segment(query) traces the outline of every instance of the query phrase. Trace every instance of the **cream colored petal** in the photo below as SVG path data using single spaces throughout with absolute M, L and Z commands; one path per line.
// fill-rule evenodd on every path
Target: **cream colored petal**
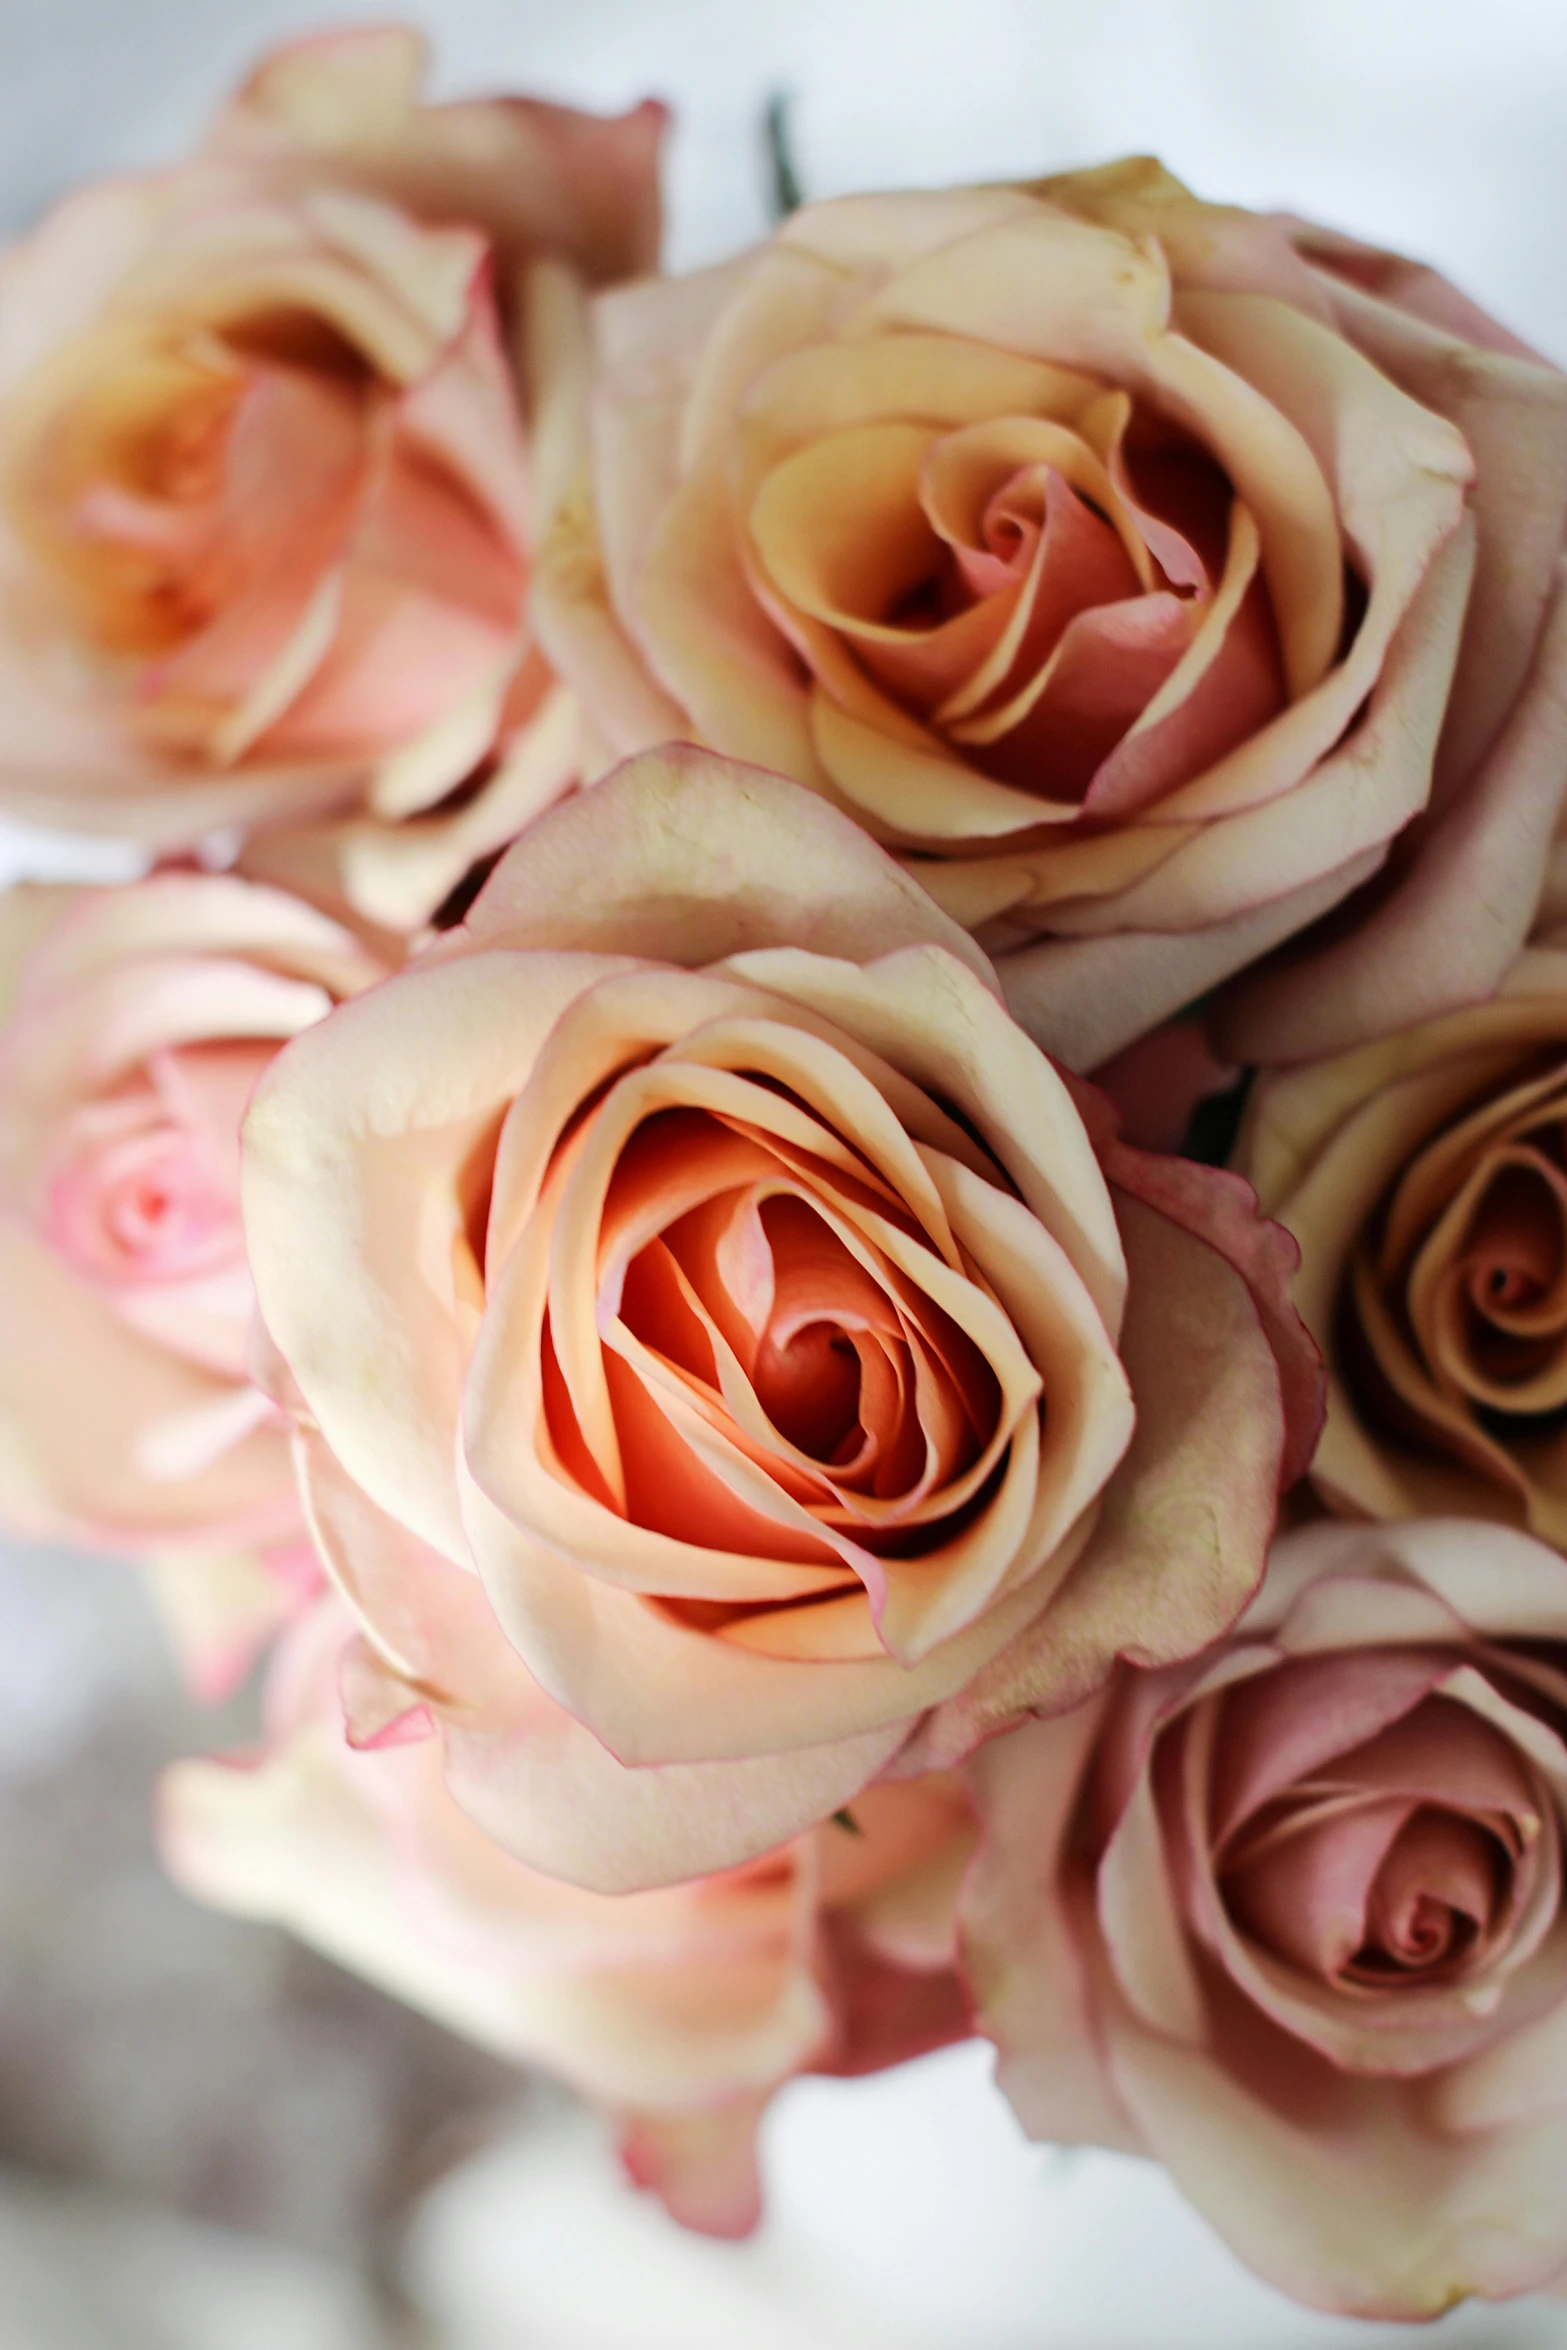
M 541 645 L 561 677 L 579 696 L 616 756 L 626 756 L 691 732 L 690 718 L 655 680 L 611 605 L 598 520 L 585 467 L 562 487 L 536 552 L 531 615 Z
M 464 1480 L 464 1510 L 474 1557 L 508 1637 L 537 1679 L 624 1762 L 641 1765 L 783 1755 L 873 1733 L 899 1732 L 884 1751 L 889 1753 L 918 1715 L 967 1681 L 1028 1619 L 1041 1602 L 1029 1584 L 1006 1597 L 909 1671 L 885 1657 L 861 1662 L 792 1661 L 756 1654 L 689 1627 L 636 1594 L 601 1583 L 506 1519 L 469 1480 Z
M 961 1944 L 980 2028 L 998 2049 L 997 2079 L 1028 2135 L 1058 2143 L 1091 2142 L 1138 2152 L 1144 2144 L 1116 2098 L 1100 2059 L 1081 1941 L 1095 1932 L 1091 1893 L 1079 1885 L 1065 1850 L 1084 1768 L 1104 1719 L 1102 1702 L 1050 1720 L 1029 1722 L 982 1747 L 965 1768 L 981 1824 L 980 1848 L 959 1907 Z
M 390 25 L 359 27 L 286 44 L 265 56 L 220 110 L 209 132 L 209 145 L 220 154 L 232 146 L 242 153 L 261 130 L 290 132 L 308 146 L 322 148 L 385 137 L 404 127 L 429 69 L 429 41 L 413 28 Z
M 745 581 L 730 505 L 726 467 L 720 453 L 685 476 L 659 512 L 628 608 L 629 622 L 661 687 L 690 717 L 689 733 L 729 755 L 808 780 L 816 779 L 797 660 Z
M 143 1552 L 193 1544 L 219 1549 L 294 1531 L 298 1515 L 284 1437 L 276 1426 L 250 1408 L 247 1391 L 232 1381 L 215 1378 L 141 1338 L 16 1218 L 0 1215 L 0 1504 L 12 1525 L 52 1537 Z M 158 1445 L 200 1415 L 231 1414 L 237 1398 L 246 1408 L 235 1440 L 173 1477 L 158 1474 Z
M 566 946 L 584 951 L 633 953 L 691 967 L 756 946 L 780 944 L 863 959 L 914 942 L 941 945 L 983 979 L 990 966 L 968 938 L 858 828 L 801 787 L 693 749 L 675 745 L 628 763 L 609 778 L 546 813 L 499 865 L 468 918 L 465 937 L 474 945 Z
M 1419 403 L 1447 417 L 1462 433 L 1475 459 L 1476 478 L 1469 502 L 1479 524 L 1480 553 L 1450 714 L 1437 763 L 1437 797 L 1464 778 L 1489 750 L 1520 686 L 1535 645 L 1567 527 L 1567 377 L 1523 352 L 1477 345 L 1453 330 L 1421 318 L 1343 277 L 1323 271 L 1318 279 L 1340 326 L 1352 342 Z
M 356 1001 L 300 1039 L 300 1057 L 278 1059 L 254 1102 L 244 1136 L 244 1191 L 247 1237 L 262 1315 L 335 1451 L 366 1490 L 438 1548 L 459 1559 L 465 1548 L 451 1481 L 465 1346 L 454 1258 L 463 1241 L 465 1161 L 522 1083 L 556 1016 L 606 969 L 602 958 L 484 955 L 408 973 Z
M 1567 785 L 1567 595 L 1558 587 L 1526 686 L 1487 759 L 1426 833 L 1398 888 L 1346 939 L 1289 967 L 1243 982 L 1218 1012 L 1215 1029 L 1228 1049 L 1246 1051 L 1266 1034 L 1270 1053 L 1281 1059 L 1315 1056 L 1358 1043 L 1366 1036 L 1477 1000 L 1495 990 L 1527 935 L 1545 880 L 1549 843 Z M 1428 947 L 1440 935 L 1450 951 L 1434 957 Z
M 1095 380 L 973 340 L 904 333 L 880 339 L 816 342 L 791 351 L 749 380 L 734 430 L 735 492 L 742 510 L 748 510 L 758 482 L 784 455 L 823 436 L 885 417 L 915 418 L 951 428 L 996 418 L 1045 417 L 1069 423 L 1100 394 Z
M 450 1565 L 376 1508 L 317 1439 L 305 1439 L 302 1457 L 314 1528 L 332 1574 L 379 1644 L 382 1721 L 427 1703 L 441 1735 L 447 1782 L 462 1808 L 503 1850 L 547 1875 L 608 1895 L 674 1883 L 751 1860 L 828 1815 L 873 1779 L 906 1734 L 901 1724 L 785 1754 L 763 1752 L 749 1759 L 626 1770 L 591 1732 L 547 1698 L 514 1652 L 474 1576 Z
M 292 896 L 225 875 L 170 872 L 151 875 L 132 886 L 78 890 L 63 919 L 54 920 L 28 953 L 21 1000 L 40 999 L 120 969 L 144 957 L 216 955 L 246 959 L 266 968 L 323 984 L 340 995 L 355 992 L 380 974 L 380 966 L 351 932 Z

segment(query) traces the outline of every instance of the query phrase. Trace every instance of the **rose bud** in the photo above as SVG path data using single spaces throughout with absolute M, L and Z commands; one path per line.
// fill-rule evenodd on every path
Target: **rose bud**
M 13 1529 L 132 1553 L 148 1562 L 198 1693 L 215 1697 L 242 1672 L 256 1643 L 320 1581 L 300 1514 L 283 1422 L 249 1377 L 254 1303 L 239 1212 L 239 1124 L 251 1089 L 282 1043 L 382 973 L 357 940 L 308 905 L 233 878 L 176 872 L 106 889 L 18 887 L 0 898 L 0 1512 Z
M 160 1803 L 162 1852 L 175 1878 L 199 1899 L 285 1925 L 332 1958 L 502 2057 L 549 2069 L 616 2116 L 626 2168 L 685 2224 L 722 2237 L 746 2234 L 761 2215 L 754 2132 L 769 2094 L 798 2071 L 870 2072 L 966 2034 L 969 2026 L 953 1963 L 957 1890 L 974 1838 L 962 1787 L 946 1774 L 867 1791 L 849 1814 L 735 1870 L 666 1889 L 608 1898 L 530 1871 L 483 1836 L 445 1790 L 434 1745 L 414 1743 L 357 1752 L 345 1743 L 335 1685 L 338 1652 L 352 1620 L 328 1601 L 286 1638 L 271 1667 L 265 1749 L 242 1763 L 183 1761 L 164 1775 Z
M 1484 1521 L 1420 1520 L 1393 1527 L 1316 1525 L 1280 1540 L 1263 1590 L 1229 1638 L 1193 1664 L 1123 1679 L 1100 1702 L 997 1740 L 969 1765 L 983 1830 L 965 1897 L 963 1936 L 981 2026 L 1000 2048 L 999 2078 L 1029 2134 L 1152 2153 L 1243 2260 L 1298 2299 L 1344 2314 L 1407 2319 L 1435 2316 L 1470 2293 L 1500 2298 L 1567 2280 L 1567 1927 L 1561 1868 L 1567 1816 L 1567 1562 L 1528 1537 Z
M 1022 185 L 856 197 L 802 208 L 755 252 L 702 274 L 607 293 L 548 372 L 579 391 L 576 461 L 559 456 L 539 574 L 540 633 L 612 757 L 678 734 L 807 782 L 870 829 L 993 954 L 1014 1010 L 1045 1047 L 1086 1070 L 1346 901 L 1331 935 L 1225 1005 L 1224 1053 L 1236 1061 L 1334 1049 L 1381 1025 L 1484 994 L 1526 933 L 1567 768 L 1567 622 L 1544 629 L 1567 513 L 1567 380 L 1430 276 L 1303 228 L 1203 203 L 1144 160 Z M 1367 887 L 1402 834 L 1428 810 L 1391 883 Z
M 418 925 L 476 856 L 494 848 L 575 775 L 574 723 L 527 624 L 530 494 L 517 373 L 530 264 L 552 255 L 597 282 L 649 264 L 657 247 L 656 106 L 610 122 L 515 99 L 428 108 L 418 100 L 424 44 L 410 31 L 362 29 L 299 43 L 271 55 L 224 109 L 194 161 L 83 188 L 10 249 L 0 265 L 0 805 L 43 823 L 115 831 L 170 848 L 231 823 L 306 824 L 257 853 L 257 870 L 398 930 Z
M 985 958 L 884 853 L 815 794 L 694 751 L 649 755 L 545 815 L 502 860 L 461 929 L 289 1049 L 259 1088 L 245 1131 L 245 1221 L 260 1306 L 302 1426 L 301 1465 L 320 1541 L 367 1629 L 375 1669 L 355 1700 L 356 1736 L 376 1736 L 403 1715 L 441 1735 L 457 1799 L 523 1859 L 606 1890 L 705 1873 L 771 1848 L 882 1774 L 948 1762 L 1005 1718 L 1090 1689 L 1122 1651 L 1159 1662 L 1197 1650 L 1237 1615 L 1260 1579 L 1282 1479 L 1303 1465 L 1317 1421 L 1316 1357 L 1283 1297 L 1293 1252 L 1235 1177 L 1128 1149 L 1100 1097 L 1074 1092 L 1007 1014 Z M 533 1681 L 582 1729 L 558 1749 L 533 1722 Z

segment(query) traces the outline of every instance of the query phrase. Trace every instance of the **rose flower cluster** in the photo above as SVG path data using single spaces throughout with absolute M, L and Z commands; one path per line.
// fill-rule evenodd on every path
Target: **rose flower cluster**
M 1307 2303 L 1396 2318 L 1567 2282 L 1567 632 L 1567 379 L 1429 270 L 1319 228 L 1204 203 L 1148 161 L 1006 186 L 810 203 L 749 254 L 686 278 L 658 275 L 660 106 L 605 120 L 519 97 L 428 104 L 413 35 L 368 29 L 307 40 L 264 61 L 183 165 L 74 194 L 0 261 L 0 811 L 139 844 L 144 877 L 115 887 L 20 885 L 0 902 L 0 1512 L 18 1532 L 119 1551 L 143 1570 L 198 1694 L 257 1684 L 254 1744 L 168 1773 L 159 1812 L 167 1865 L 200 1898 L 274 1920 L 491 2050 L 552 2069 L 616 2116 L 627 2169 L 692 2227 L 742 2234 L 759 2216 L 758 2119 L 791 2076 L 869 2071 L 977 2031 L 1026 2130 L 1154 2156 L 1249 2264 Z

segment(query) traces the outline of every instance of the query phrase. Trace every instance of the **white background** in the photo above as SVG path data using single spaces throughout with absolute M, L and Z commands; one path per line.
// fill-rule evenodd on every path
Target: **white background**
M 769 93 L 790 95 L 797 163 L 807 191 L 1023 174 L 1150 148 L 1205 194 L 1296 209 L 1435 260 L 1543 350 L 1567 359 L 1567 0 L 960 0 L 433 0 L 421 15 L 438 40 L 443 91 L 509 86 L 609 108 L 654 92 L 678 110 L 670 173 L 670 260 L 708 260 L 759 234 L 767 221 L 760 116 Z M 1152 2170 L 1111 2157 L 1027 2149 L 987 2083 L 984 2051 L 967 2048 L 867 2084 L 800 2083 L 778 2103 L 765 2144 L 774 2217 L 756 2244 L 732 2250 L 683 2240 L 616 2183 L 598 2133 L 564 2109 L 458 2172 L 426 2205 L 413 2233 L 412 2274 L 450 2350 L 1239 2350 L 1408 2338 L 1300 2314 L 1243 2276 Z M 0 2191 L 0 2350 L 274 2350 L 366 2350 L 379 2339 L 348 2278 L 298 2257 L 21 2182 Z M 320 20 L 297 0 L 0 0 L 0 226 L 14 230 L 77 175 L 174 155 L 226 82 L 269 39 Z M 1443 2345 L 1567 2346 L 1567 2313 L 1542 2306 L 1457 2315 L 1433 2331 Z M 0 871 L 115 870 L 116 852 L 65 845 L 0 827 Z M 6 1615 L 10 1680 L 28 1681 L 31 1616 L 15 1606 Z M 348 4 L 337 18 L 385 13 Z

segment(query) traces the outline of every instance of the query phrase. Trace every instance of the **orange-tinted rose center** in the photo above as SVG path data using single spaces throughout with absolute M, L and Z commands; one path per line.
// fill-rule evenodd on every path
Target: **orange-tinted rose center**
M 1467 1105 L 1412 1156 L 1361 1237 L 1348 1268 L 1340 1309 L 1340 1363 L 1358 1406 L 1383 1435 L 1440 1454 L 1453 1454 L 1511 1484 L 1518 1477 L 1508 1452 L 1551 1491 L 1567 1482 L 1553 1467 L 1556 1438 L 1567 1408 L 1567 1133 L 1555 1075 L 1500 1089 L 1492 1101 Z
M 880 696 L 980 773 L 1087 817 L 1120 818 L 1164 796 L 1257 730 L 1285 701 L 1278 641 L 1253 529 L 1222 472 L 1192 439 L 1134 409 L 1126 394 L 1100 392 L 1070 421 L 1012 416 L 947 432 L 901 420 L 835 433 L 800 450 L 765 478 L 750 515 L 759 589 L 834 701 L 873 726 Z
M 835 1528 L 869 1552 L 915 1554 L 975 1495 L 999 1435 L 997 1379 L 972 1339 L 842 1211 L 867 1199 L 903 1232 L 918 1230 L 907 1209 L 846 1169 L 777 1149 L 769 1136 L 692 1110 L 670 1110 L 644 1121 L 624 1153 L 609 1198 L 605 1225 L 666 1196 L 608 1294 L 601 1286 L 597 1324 L 629 1521 L 692 1543 L 799 1561 L 836 1559 L 812 1528 Z M 608 1488 L 586 1442 L 552 1327 L 546 1323 L 545 1403 L 559 1460 L 602 1500 Z M 705 1443 L 712 1431 L 795 1505 L 778 1517 L 746 1505 L 743 1470 L 727 1480 Z

